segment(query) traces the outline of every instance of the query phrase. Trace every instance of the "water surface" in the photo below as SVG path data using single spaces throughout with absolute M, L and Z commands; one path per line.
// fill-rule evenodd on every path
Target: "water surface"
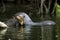
M 4 29 L 0 30 L 0 40 L 55 40 L 55 26 L 32 26 L 28 25 L 30 26 L 20 26 L 16 28 L 17 27 L 13 27 L 7 28 L 7 29 L 2 35 L 1 33 L 2 31 L 6 29 Z

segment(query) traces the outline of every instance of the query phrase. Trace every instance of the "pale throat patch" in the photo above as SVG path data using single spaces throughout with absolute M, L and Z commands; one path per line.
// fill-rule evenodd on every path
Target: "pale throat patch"
M 19 22 L 21 25 L 25 24 L 24 17 L 22 16 L 17 16 L 17 18 Z

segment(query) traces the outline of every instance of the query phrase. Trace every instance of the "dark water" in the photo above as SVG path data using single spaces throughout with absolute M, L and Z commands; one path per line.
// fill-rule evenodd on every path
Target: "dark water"
M 56 40 L 55 37 L 56 36 L 55 33 L 55 26 L 19 26 L 21 27 L 13 28 L 15 27 L 5 28 L 0 30 L 0 40 Z M 4 30 L 5 30 L 5 31 L 4 32 Z
M 60 17 L 57 17 L 56 20 L 56 29 L 57 37 L 56 35 L 57 39 L 58 40 L 60 40 Z

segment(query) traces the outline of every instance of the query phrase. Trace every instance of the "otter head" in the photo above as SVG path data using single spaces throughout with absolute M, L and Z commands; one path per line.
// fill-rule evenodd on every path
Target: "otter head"
M 32 21 L 29 16 L 25 13 L 24 12 L 20 12 L 16 14 L 15 15 L 16 19 L 17 19 L 21 22 L 19 22 L 21 25 L 31 23 Z

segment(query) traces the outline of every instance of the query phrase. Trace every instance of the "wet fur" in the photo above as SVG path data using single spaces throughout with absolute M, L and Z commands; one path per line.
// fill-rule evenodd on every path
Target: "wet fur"
M 10 19 L 5 22 L 7 26 L 12 27 L 18 27 L 20 25 L 17 19 L 13 18 Z

